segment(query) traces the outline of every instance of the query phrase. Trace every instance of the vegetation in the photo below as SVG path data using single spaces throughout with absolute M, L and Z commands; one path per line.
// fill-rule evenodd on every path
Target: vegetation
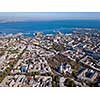
M 65 49 L 64 44 L 61 44 L 53 43 L 52 48 L 53 49 L 57 51 L 64 51 Z
M 52 87 L 57 87 L 56 82 L 54 81 L 52 81 Z
M 74 81 L 68 78 L 68 79 L 65 80 L 64 85 L 68 87 L 76 87 L 76 85 Z
M 53 87 L 59 87 L 59 76 L 55 75 L 57 76 L 53 76 L 52 79 L 53 79 L 52 84 Z
M 77 78 L 77 70 L 73 70 L 72 73 L 72 77 Z
M 69 63 L 72 67 L 72 69 L 79 70 L 77 69 L 81 66 L 79 64 L 74 61 L 70 61 Z

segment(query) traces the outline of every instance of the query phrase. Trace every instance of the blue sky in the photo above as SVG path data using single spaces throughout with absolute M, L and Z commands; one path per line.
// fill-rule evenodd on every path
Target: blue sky
M 74 19 L 91 19 L 89 20 L 94 19 L 100 20 L 100 12 L 57 12 L 59 13 L 55 12 L 0 12 L 0 21 L 21 21 L 34 20 L 32 21 L 37 20 L 59 20 Z

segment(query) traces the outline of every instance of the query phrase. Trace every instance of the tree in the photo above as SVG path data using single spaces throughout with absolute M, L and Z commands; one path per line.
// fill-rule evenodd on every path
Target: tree
M 52 85 L 55 87 L 59 87 L 59 76 L 56 75 L 56 76 L 51 77 L 53 78 Z
M 65 50 L 64 44 L 61 44 L 53 43 L 52 48 L 57 51 L 61 51 Z
M 56 82 L 54 81 L 52 81 L 52 87 L 57 87 L 56 84 Z
M 8 73 L 9 75 L 11 70 L 8 66 L 5 71 L 6 71 L 7 75 Z
M 35 75 L 40 75 L 40 72 L 35 72 Z
M 74 70 L 72 72 L 72 77 L 77 78 L 77 72 L 78 71 Z
M 70 87 L 75 87 L 76 85 L 74 81 L 70 79 L 66 79 L 64 83 L 65 86 Z

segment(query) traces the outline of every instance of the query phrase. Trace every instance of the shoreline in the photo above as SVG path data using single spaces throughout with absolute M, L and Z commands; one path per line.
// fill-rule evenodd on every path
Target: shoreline
M 100 29 L 92 28 L 64 28 L 67 29 L 71 29 L 71 32 L 67 32 L 69 33 L 65 32 L 52 30 L 52 32 L 50 33 L 42 31 L 28 32 L 16 32 L 12 33 L 14 32 L 6 33 L 0 32 L 0 36 L 4 36 L 9 35 L 7 36 L 12 35 L 18 35 L 16 34 L 22 35 L 26 37 L 34 37 L 34 34 L 37 33 L 42 33 L 44 35 L 49 35 L 47 34 L 54 35 L 58 33 L 67 34 L 81 33 L 80 34 L 84 33 L 83 34 L 87 32 L 88 33 L 89 31 L 89 34 L 93 34 L 91 33 L 95 34 L 96 32 L 100 32 Z M 83 32 L 82 33 L 82 31 L 83 31 Z

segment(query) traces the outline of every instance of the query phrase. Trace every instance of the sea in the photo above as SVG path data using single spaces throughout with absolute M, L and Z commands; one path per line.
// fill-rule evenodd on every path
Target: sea
M 72 32 L 77 28 L 91 28 L 100 29 L 100 20 L 56 20 L 54 21 L 31 21 L 15 22 L 10 22 L 0 23 L 0 34 L 6 33 L 7 34 L 13 33 L 13 34 L 21 32 L 25 34 L 23 35 L 32 36 L 33 36 L 33 33 L 38 32 L 43 32 L 45 34 L 55 34 L 55 33 L 60 31 L 61 32 L 65 34 L 67 33 L 68 34 Z

